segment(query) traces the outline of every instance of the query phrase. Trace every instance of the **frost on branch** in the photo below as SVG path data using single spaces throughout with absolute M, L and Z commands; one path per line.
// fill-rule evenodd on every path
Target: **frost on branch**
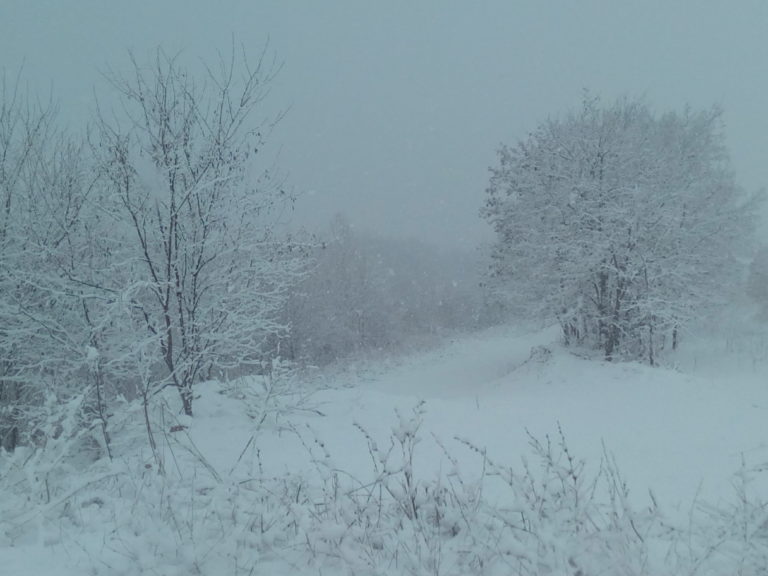
M 253 122 L 275 70 L 264 57 L 253 67 L 235 58 L 197 79 L 176 61 L 160 51 L 149 71 L 134 61 L 130 77 L 112 77 L 112 84 L 122 98 L 125 116 L 114 122 L 99 118 L 97 155 L 102 181 L 112 202 L 106 209 L 113 215 L 115 231 L 121 235 L 121 259 L 130 270 L 127 316 L 137 341 L 142 342 L 140 363 L 147 364 L 153 388 L 170 386 L 178 390 L 185 414 L 192 415 L 193 385 L 207 378 L 229 374 L 260 365 L 269 339 L 286 329 L 278 317 L 289 286 L 298 273 L 297 259 L 291 254 L 291 245 L 276 232 L 277 210 L 292 199 L 268 171 L 254 178 L 252 160 L 271 124 Z
M 546 121 L 516 147 L 502 147 L 487 190 L 487 201 L 482 213 L 495 229 L 497 238 L 493 270 L 499 286 L 523 315 L 558 319 L 566 342 L 585 344 L 601 350 L 607 358 L 646 358 L 652 365 L 662 349 L 676 348 L 681 332 L 691 320 L 724 301 L 739 283 L 740 267 L 737 256 L 745 253 L 753 232 L 757 198 L 749 196 L 736 185 L 725 146 L 719 109 L 658 115 L 638 101 L 622 100 L 607 106 L 593 98 L 585 98 L 581 108 L 561 118 Z

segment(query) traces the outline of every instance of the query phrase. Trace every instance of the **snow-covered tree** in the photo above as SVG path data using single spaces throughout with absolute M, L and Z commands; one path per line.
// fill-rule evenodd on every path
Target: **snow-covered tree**
M 29 226 L 35 224 L 32 217 L 33 205 L 31 198 L 33 167 L 51 133 L 52 110 L 33 105 L 20 89 L 18 79 L 10 83 L 4 74 L 0 88 L 0 446 L 11 451 L 22 441 L 29 406 L 43 402 L 39 390 L 30 384 L 40 370 L 37 347 L 29 345 L 39 332 L 29 311 L 39 291 L 26 289 L 20 273 L 35 264 L 29 254 L 34 251 L 34 241 L 27 238 Z
M 103 403 L 97 400 L 100 394 L 90 383 L 86 348 L 91 340 L 88 319 L 89 298 L 94 295 L 90 286 L 73 282 L 73 274 L 86 266 L 81 257 L 86 253 L 90 200 L 94 180 L 87 164 L 83 144 L 70 140 L 55 127 L 55 110 L 49 105 L 41 105 L 20 90 L 18 77 L 13 84 L 4 80 L 0 94 L 0 193 L 3 209 L 0 218 L 0 445 L 9 451 L 36 438 L 37 443 L 43 443 L 49 430 L 50 410 L 74 397 L 80 397 L 79 405 L 103 413 Z M 80 416 L 91 419 L 82 410 Z
M 104 209 L 112 215 L 112 232 L 123 240 L 116 259 L 123 271 L 120 285 L 110 284 L 118 293 L 134 331 L 135 356 L 151 364 L 156 386 L 173 386 L 178 390 L 185 414 L 192 415 L 193 385 L 201 379 L 260 362 L 265 340 L 285 328 L 278 317 L 288 289 L 296 273 L 295 259 L 285 255 L 291 246 L 275 231 L 279 209 L 292 198 L 268 173 L 254 174 L 252 158 L 262 144 L 266 124 L 253 123 L 274 70 L 264 58 L 254 69 L 234 58 L 200 80 L 172 58 L 160 52 L 149 70 L 134 62 L 132 76 L 111 78 L 122 99 L 124 114 L 113 122 L 102 115 L 98 124 L 99 139 L 95 147 L 110 202 Z
M 579 109 L 560 118 L 548 119 L 516 147 L 501 147 L 498 164 L 493 170 L 482 215 L 491 223 L 497 234 L 494 271 L 519 311 L 531 315 L 558 318 L 567 342 L 580 342 L 600 348 L 606 357 L 646 358 L 652 363 L 661 347 L 675 346 L 682 327 L 709 307 L 722 301 L 741 276 L 736 255 L 752 235 L 755 201 L 736 185 L 724 141 L 719 109 L 658 115 L 642 102 L 624 99 L 605 106 L 596 98 L 586 97 Z

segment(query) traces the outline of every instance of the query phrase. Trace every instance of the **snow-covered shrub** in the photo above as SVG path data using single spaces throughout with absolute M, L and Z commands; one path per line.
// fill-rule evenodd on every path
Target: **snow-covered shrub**
M 71 513 L 73 497 L 83 490 L 91 491 L 92 483 L 111 475 L 102 429 L 98 422 L 88 422 L 87 398 L 82 394 L 63 402 L 51 394 L 38 412 L 40 418 L 34 421 L 33 442 L 10 451 L 0 450 L 0 539 L 10 544 L 29 541 L 58 541 L 64 536 L 51 533 Z
M 311 402 L 312 392 L 300 383 L 300 376 L 304 373 L 296 363 L 284 360 L 278 357 L 262 363 L 260 374 L 240 377 L 223 384 L 223 393 L 239 401 L 248 417 L 255 422 L 256 429 L 266 424 L 276 427 L 283 426 L 287 418 L 296 413 L 305 413 L 322 414 Z
M 317 454 L 317 477 L 323 480 L 319 499 L 314 499 L 311 513 L 305 522 L 307 550 L 315 562 L 354 574 L 415 574 L 419 575 L 508 574 L 526 575 L 615 573 L 620 574 L 656 574 L 648 544 L 666 533 L 655 506 L 638 512 L 628 504 L 627 491 L 614 464 L 606 457 L 603 467 L 591 473 L 571 455 L 562 433 L 556 445 L 531 438 L 532 462 L 525 461 L 519 470 L 494 463 L 483 450 L 465 440 L 459 442 L 479 457 L 478 468 L 470 479 L 463 477 L 459 461 L 438 440 L 435 447 L 443 452 L 450 464 L 449 471 L 434 478 L 420 477 L 417 468 L 420 459 L 422 406 L 417 406 L 411 415 L 401 416 L 383 447 L 363 426 L 357 426 L 368 444 L 372 471 L 371 478 L 354 478 L 334 468 L 327 454 Z
M 0 502 L 0 541 L 5 545 L 36 541 L 61 544 L 86 573 L 96 576 L 182 575 L 323 574 L 447 576 L 480 575 L 517 576 L 614 574 L 640 576 L 740 574 L 765 576 L 768 557 L 768 514 L 760 485 L 765 470 L 744 468 L 738 476 L 733 504 L 697 507 L 688 524 L 679 527 L 667 520 L 652 498 L 644 508 L 630 504 L 628 488 L 608 453 L 600 463 L 585 463 L 572 453 L 561 430 L 552 438 L 530 437 L 530 455 L 514 464 L 503 463 L 467 439 L 455 439 L 450 444 L 424 433 L 424 402 L 398 414 L 388 434 L 380 437 L 358 422 L 357 433 L 368 449 L 368 467 L 354 474 L 335 465 L 333 450 L 309 427 L 295 426 L 290 415 L 276 420 L 247 415 L 255 434 L 247 443 L 253 466 L 241 465 L 242 453 L 230 470 L 216 470 L 194 442 L 194 420 L 177 417 L 180 401 L 174 392 L 162 398 L 150 414 L 163 464 L 159 467 L 145 442 L 135 442 L 144 433 L 139 400 L 113 419 L 120 438 L 133 438 L 132 443 L 115 442 L 115 460 L 80 465 L 76 474 L 61 467 L 75 464 L 72 453 L 62 458 L 60 473 L 49 477 L 50 498 L 27 477 L 35 470 L 45 471 L 44 461 L 29 467 L 23 450 L 0 454 L 0 483 L 4 497 Z M 308 458 L 290 471 L 269 468 L 260 451 L 282 434 L 298 440 Z M 437 474 L 428 462 L 437 454 L 446 464 Z M 210 386 L 209 394 L 233 394 L 232 388 Z
M 700 574 L 737 574 L 741 576 L 765 576 L 768 572 L 768 497 L 765 491 L 765 475 L 768 470 L 767 466 L 750 467 L 744 462 L 734 476 L 732 496 L 715 505 L 699 501 L 691 513 L 692 517 L 689 531 L 673 549 L 675 561 L 685 566 L 687 572 L 694 566 Z

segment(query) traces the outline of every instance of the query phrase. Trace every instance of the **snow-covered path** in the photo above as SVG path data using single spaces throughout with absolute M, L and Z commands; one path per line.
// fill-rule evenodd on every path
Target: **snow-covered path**
M 436 349 L 406 360 L 401 365 L 381 375 L 362 389 L 376 390 L 389 394 L 417 397 L 424 399 L 436 398 L 440 399 L 473 397 L 492 393 L 507 381 L 507 377 L 531 360 L 532 349 L 556 342 L 560 329 L 552 328 L 533 333 L 523 333 L 509 328 L 503 329 L 499 328 L 478 334 L 455 339 Z
M 731 373 L 728 378 L 682 373 L 671 369 L 582 359 L 563 349 L 557 342 L 558 331 L 550 328 L 531 335 L 499 330 L 454 341 L 438 349 L 404 360 L 399 366 L 341 390 L 329 390 L 317 395 L 329 417 L 313 422 L 332 452 L 336 443 L 350 460 L 346 465 L 355 468 L 354 432 L 350 422 L 360 422 L 383 438 L 395 422 L 394 409 L 406 412 L 420 400 L 425 400 L 424 430 L 450 446 L 455 436 L 469 439 L 498 460 L 514 466 L 529 452 L 526 430 L 537 436 L 554 435 L 561 425 L 573 452 L 597 465 L 603 454 L 603 445 L 616 459 L 637 501 L 646 502 L 649 489 L 668 507 L 686 510 L 695 496 L 713 502 L 730 495 L 732 478 L 744 459 L 751 466 L 768 460 L 768 385 L 763 384 L 759 368 L 748 367 L 741 373 Z M 425 461 L 440 469 L 442 456 L 437 446 L 426 438 L 421 452 Z M 540 346 L 547 346 L 552 355 L 540 354 Z

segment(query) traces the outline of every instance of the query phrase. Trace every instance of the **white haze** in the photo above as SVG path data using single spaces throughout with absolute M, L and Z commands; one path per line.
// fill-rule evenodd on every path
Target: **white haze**
M 497 145 L 517 141 L 541 119 L 576 104 L 585 88 L 609 98 L 622 94 L 641 95 L 661 110 L 692 104 L 696 109 L 716 104 L 724 107 L 728 140 L 739 181 L 750 190 L 767 182 L 764 157 L 768 144 L 768 82 L 763 71 L 768 55 L 764 32 L 768 6 L 762 1 L 652 2 L 635 3 L 607 1 L 554 2 L 489 0 L 479 3 L 439 0 L 407 2 L 236 0 L 205 2 L 198 0 L 136 1 L 70 0 L 3 0 L 0 4 L 0 66 L 11 74 L 23 66 L 25 80 L 37 93 L 52 93 L 71 127 L 80 127 L 93 109 L 94 91 L 104 91 L 100 72 L 109 66 L 124 70 L 129 48 L 142 60 L 159 44 L 169 53 L 182 52 L 187 61 L 211 60 L 218 51 L 226 53 L 235 41 L 256 57 L 266 43 L 284 64 L 265 107 L 271 114 L 287 108 L 287 114 L 271 137 L 268 163 L 276 159 L 288 182 L 301 196 L 294 220 L 308 226 L 324 226 L 336 212 L 345 212 L 358 228 L 470 248 L 491 236 L 487 226 L 477 215 Z
M 0 576 L 374 575 L 387 576 L 589 574 L 766 576 L 768 561 L 768 386 L 768 244 L 752 254 L 752 194 L 767 181 L 768 3 L 682 0 L 419 0 L 0 0 L 0 74 L 7 91 L 21 81 L 20 99 L 0 93 Z M 263 145 L 255 133 L 240 129 L 260 96 L 262 74 L 239 67 L 241 46 L 250 61 L 280 68 L 254 120 L 282 118 Z M 197 91 L 205 62 L 244 77 Z M 523 151 L 497 158 L 497 147 L 523 140 Z M 733 158 L 733 174 L 720 162 L 723 139 Z M 295 212 L 286 209 L 288 195 L 275 181 L 297 193 Z M 145 69 L 161 47 L 157 70 Z M 108 75 L 126 82 L 110 91 Z M 60 114 L 47 114 L 49 96 Z

